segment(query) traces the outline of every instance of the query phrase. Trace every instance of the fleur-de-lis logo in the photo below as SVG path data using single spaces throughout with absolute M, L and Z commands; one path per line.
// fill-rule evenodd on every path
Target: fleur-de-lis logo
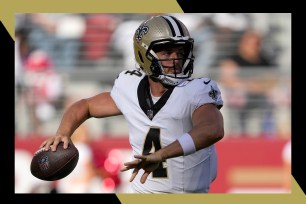
M 218 91 L 214 89 L 213 88 L 211 85 L 211 90 L 209 91 L 209 95 L 212 99 L 216 101 L 217 99 Z
M 136 40 L 139 41 L 142 39 L 143 35 L 144 35 L 149 31 L 149 27 L 144 24 L 142 25 L 140 25 L 136 31 L 135 36 Z

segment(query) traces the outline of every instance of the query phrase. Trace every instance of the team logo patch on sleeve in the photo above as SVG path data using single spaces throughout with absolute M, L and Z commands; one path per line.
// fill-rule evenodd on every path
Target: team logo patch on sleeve
M 212 99 L 216 101 L 217 99 L 218 91 L 214 89 L 213 88 L 211 85 L 211 89 L 208 94 Z

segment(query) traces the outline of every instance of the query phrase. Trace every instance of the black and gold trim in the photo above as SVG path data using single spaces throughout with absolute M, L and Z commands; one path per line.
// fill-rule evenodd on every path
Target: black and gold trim
M 169 87 L 168 89 L 157 102 L 157 103 L 154 104 L 151 97 L 149 85 L 148 76 L 146 76 L 140 81 L 137 92 L 139 104 L 144 113 L 148 116 L 148 117 L 151 121 L 154 117 L 161 109 L 166 103 L 170 96 L 172 92 L 175 87 Z

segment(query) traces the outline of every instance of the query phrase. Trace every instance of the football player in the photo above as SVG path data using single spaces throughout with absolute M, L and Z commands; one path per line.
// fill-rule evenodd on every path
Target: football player
M 123 114 L 128 124 L 129 130 L 129 139 L 135 159 L 125 163 L 121 171 L 133 170 L 130 180 L 132 193 L 208 193 L 212 182 L 217 176 L 217 158 L 215 143 L 222 139 L 224 135 L 223 119 L 220 109 L 223 105 L 221 93 L 215 81 L 208 78 L 192 78 L 194 57 L 193 53 L 194 41 L 185 25 L 175 17 L 167 15 L 152 16 L 140 25 L 133 36 L 135 58 L 139 66 L 135 69 L 122 71 L 118 76 L 111 91 L 101 93 L 95 96 L 78 101 L 68 108 L 64 114 L 56 135 L 46 140 L 40 145 L 47 150 L 51 145 L 54 152 L 59 142 L 63 141 L 65 148 L 71 140 L 70 136 L 79 125 L 91 117 L 101 118 Z

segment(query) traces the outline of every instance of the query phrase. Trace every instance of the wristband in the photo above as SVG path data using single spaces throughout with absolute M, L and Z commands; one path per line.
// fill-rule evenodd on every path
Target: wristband
M 185 133 L 182 135 L 177 139 L 181 146 L 183 150 L 184 154 L 184 156 L 186 156 L 195 152 L 196 152 L 196 148 L 194 142 L 192 138 L 189 133 Z

